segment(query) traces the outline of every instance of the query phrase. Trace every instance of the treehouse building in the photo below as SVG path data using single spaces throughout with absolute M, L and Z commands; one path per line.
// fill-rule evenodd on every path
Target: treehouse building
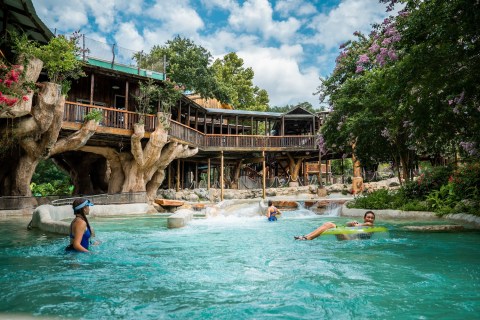
M 247 188 L 262 187 L 262 163 L 265 158 L 266 177 L 268 185 L 276 186 L 290 182 L 300 182 L 306 184 L 310 174 L 318 174 L 318 163 L 307 167 L 306 163 L 318 161 L 317 147 L 315 143 L 315 134 L 322 122 L 322 118 L 300 107 L 295 108 L 288 113 L 281 113 L 234 110 L 230 105 L 221 105 L 213 101 L 187 95 L 183 95 L 171 108 L 168 133 L 169 139 L 198 149 L 198 153 L 192 157 L 174 160 L 166 169 L 166 178 L 162 184 L 163 188 L 221 187 L 220 182 L 222 174 L 225 188 Z M 139 92 L 139 81 L 145 81 L 146 77 L 112 68 L 87 65 L 83 68 L 87 76 L 73 82 L 66 101 L 61 136 L 65 136 L 79 129 L 85 118 L 93 109 L 101 111 L 102 119 L 95 133 L 86 144 L 90 146 L 115 148 L 118 152 L 130 149 L 129 140 L 132 134 L 133 125 L 139 121 L 141 115 L 136 112 L 137 102 L 133 97 Z M 149 133 L 155 130 L 155 115 L 145 115 L 145 143 L 148 139 Z M 94 168 L 104 168 L 108 165 L 97 154 L 88 163 L 94 163 Z M 65 163 L 65 154 L 56 158 L 58 163 Z M 78 159 L 83 156 L 69 154 L 70 158 Z M 162 80 L 155 79 L 158 85 L 162 85 Z
M 57 136 L 54 132 L 45 138 L 59 137 L 40 146 L 39 152 L 51 158 L 70 173 L 75 186 L 74 194 L 116 193 L 147 189 L 147 193 L 155 193 L 158 187 L 179 189 L 196 187 L 239 188 L 256 188 L 292 184 L 308 184 L 310 179 L 319 173 L 319 159 L 315 136 L 324 119 L 324 114 L 314 114 L 300 107 L 285 113 L 263 112 L 236 110 L 231 106 L 193 95 L 182 95 L 171 107 L 163 122 L 154 114 L 141 114 L 137 112 L 138 103 L 135 98 L 140 93 L 140 82 L 150 79 L 159 86 L 164 86 L 165 75 L 161 72 L 142 69 L 131 63 L 120 63 L 113 55 L 110 59 L 98 58 L 93 51 L 84 50 L 83 56 L 77 57 L 85 62 L 83 69 L 86 76 L 73 81 L 60 114 L 63 120 Z M 2 34 L 12 29 L 28 34 L 31 39 L 45 44 L 53 35 L 38 18 L 30 1 L 2 0 Z M 152 158 L 145 158 L 149 152 L 158 158 L 155 171 L 149 171 L 138 164 L 147 162 Z M 100 123 L 86 125 L 94 114 L 101 115 Z M 69 139 L 69 148 L 57 145 L 61 139 Z M 40 74 L 37 83 L 46 80 L 46 74 Z M 33 115 L 27 112 L 21 115 L 23 120 Z M 328 166 L 322 166 L 322 172 L 328 173 Z M 143 123 L 140 132 L 136 126 L 139 122 Z M 159 131 L 160 126 L 165 134 L 164 138 Z M 161 111 L 159 101 L 157 111 Z

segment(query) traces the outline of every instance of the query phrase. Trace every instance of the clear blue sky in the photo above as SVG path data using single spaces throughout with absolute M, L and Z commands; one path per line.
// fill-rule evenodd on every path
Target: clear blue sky
M 252 67 L 255 73 L 254 84 L 269 92 L 271 106 L 281 106 L 309 101 L 315 107 L 319 107 L 318 96 L 312 96 L 319 84 L 319 78 L 329 75 L 334 67 L 339 45 L 352 38 L 354 31 L 370 32 L 372 23 L 382 21 L 387 14 L 384 5 L 375 0 L 319 0 L 315 1 L 293 0 L 280 0 L 276 1 L 258 0 L 235 1 L 230 0 L 32 0 L 38 15 L 50 29 L 57 29 L 65 33 L 79 30 L 90 38 L 109 43 L 115 43 L 120 47 L 138 51 L 143 50 L 148 52 L 153 45 L 162 45 L 177 35 L 188 38 L 210 51 L 215 59 L 235 51 L 244 61 L 244 67 Z

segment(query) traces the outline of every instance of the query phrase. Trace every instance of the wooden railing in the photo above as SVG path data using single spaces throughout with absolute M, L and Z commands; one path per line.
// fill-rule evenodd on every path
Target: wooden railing
M 200 147 L 204 146 L 205 134 L 199 131 L 180 123 L 173 120 L 170 120 L 169 136 L 173 137 Z
M 133 130 L 133 124 L 139 122 L 140 114 L 134 112 L 112 108 L 103 107 L 71 102 L 66 102 L 63 121 L 83 123 L 85 116 L 93 110 L 101 110 L 103 117 L 100 123 L 101 126 L 130 130 Z M 144 115 L 145 131 L 150 132 L 154 131 L 155 127 L 155 115 Z
M 238 135 L 232 135 L 206 134 L 171 119 L 169 125 L 169 136 L 176 139 L 189 143 L 202 149 L 253 149 L 257 150 L 266 149 L 295 149 L 312 150 L 318 148 L 315 144 L 315 136 L 311 135 L 289 136 Z M 66 102 L 63 121 L 72 122 L 83 123 L 85 116 L 94 109 L 101 110 L 103 117 L 99 125 L 104 127 L 133 130 L 133 124 L 138 122 L 141 115 L 134 112 L 99 106 L 95 106 L 72 102 Z M 151 132 L 155 131 L 156 115 L 144 115 L 145 131 Z

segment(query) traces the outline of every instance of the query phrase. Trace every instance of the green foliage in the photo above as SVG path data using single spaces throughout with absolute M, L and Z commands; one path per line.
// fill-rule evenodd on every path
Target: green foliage
M 298 106 L 303 108 L 308 111 L 315 114 L 318 110 L 315 110 L 311 103 L 307 102 L 303 102 L 296 105 L 286 105 L 282 107 L 278 106 L 269 107 L 268 111 L 271 112 L 285 113 L 290 111 L 297 107 Z
M 166 70 L 169 79 L 180 86 L 184 86 L 185 90 L 193 91 L 206 98 L 216 98 L 223 102 L 228 102 L 228 96 L 215 78 L 213 70 L 209 67 L 212 57 L 211 53 L 207 50 L 188 39 L 177 36 L 172 40 L 167 41 L 165 45 L 161 46 L 155 45 L 148 54 L 140 53 L 133 55 L 140 67 L 147 68 L 152 65 L 157 65 L 163 62 L 164 56 L 168 62 Z
M 268 92 L 253 85 L 254 72 L 252 68 L 244 68 L 243 61 L 236 53 L 232 52 L 224 56 L 223 59 L 218 59 L 213 63 L 212 68 L 217 82 L 222 86 L 223 90 L 228 96 L 229 102 L 238 109 L 248 110 L 267 111 L 269 101 Z
M 449 183 L 441 186 L 440 189 L 431 191 L 426 197 L 426 202 L 429 208 L 433 211 L 437 211 L 441 210 L 444 212 L 448 212 L 453 211 L 452 205 L 453 206 L 456 198 L 453 189 L 453 184 Z
M 64 182 L 56 180 L 51 183 L 38 184 L 38 185 L 32 182 L 30 185 L 30 188 L 34 196 L 51 196 L 56 195 L 58 196 L 71 195 L 73 190 L 73 186 Z
M 137 111 L 141 114 L 153 114 L 159 111 L 165 114 L 171 114 L 171 107 L 181 97 L 184 87 L 176 84 L 168 79 L 160 85 L 156 84 L 153 79 L 148 79 L 147 81 L 139 83 L 139 93 L 133 96 L 137 102 Z M 164 126 L 168 124 L 167 118 L 163 120 Z M 159 102 L 160 104 L 160 110 L 158 110 Z M 142 121 L 142 116 L 139 121 Z
M 461 199 L 469 199 L 477 201 L 480 201 L 480 162 L 475 162 L 473 163 L 468 163 L 459 167 L 454 173 L 450 180 L 453 184 L 453 192 L 458 195 L 461 195 Z
M 394 202 L 395 196 L 394 192 L 390 192 L 389 190 L 384 189 L 380 189 L 366 195 L 363 195 L 355 198 L 353 202 L 349 203 L 349 207 L 354 208 L 378 209 L 382 209 L 386 208 L 386 205 L 390 206 Z
M 50 81 L 60 84 L 68 78 L 76 79 L 84 75 L 82 68 L 82 61 L 77 58 L 80 54 L 81 49 L 77 44 L 78 38 L 74 35 L 68 39 L 64 35 L 60 35 L 51 39 L 47 45 L 35 48 L 34 55 L 44 62 L 44 68 L 47 72 Z
M 38 45 L 36 41 L 29 40 L 27 33 L 19 34 L 13 31 L 8 34 L 10 40 L 12 44 L 12 50 L 15 52 L 17 60 L 22 60 L 23 63 L 28 63 L 29 60 L 35 57 L 38 49 Z
M 351 158 L 348 158 L 344 159 L 335 159 L 330 162 L 331 166 L 331 173 L 335 175 L 343 175 L 341 174 L 349 175 L 353 170 L 353 163 Z
M 92 109 L 85 115 L 84 120 L 86 122 L 91 120 L 95 120 L 95 122 L 99 123 L 103 118 L 103 111 L 100 109 Z
M 55 165 L 51 159 L 47 159 L 39 162 L 33 175 L 30 187 L 33 195 L 37 196 L 58 195 L 71 195 L 73 188 L 71 183 L 70 178 L 64 171 L 60 169 Z
M 431 192 L 436 190 L 440 190 L 441 187 L 447 183 L 452 173 L 452 167 L 441 167 L 434 167 L 427 170 L 423 173 L 414 181 L 409 182 L 404 185 L 402 189 L 405 197 L 410 199 L 414 199 L 423 200 Z
M 388 18 L 380 25 L 375 25 L 369 37 L 356 32 L 357 38 L 345 44 L 332 74 L 321 82 L 318 93 L 322 102 L 328 98 L 333 111 L 329 116 L 322 131 L 328 147 L 333 151 L 346 152 L 351 144 L 355 143 L 355 152 L 363 166 L 389 160 L 405 169 L 404 173 L 413 168 L 418 157 L 454 156 L 460 150 L 462 155 L 478 158 L 480 154 L 480 113 L 478 109 L 478 99 L 480 95 L 478 29 L 479 2 L 466 0 L 438 1 L 404 0 L 405 10 L 401 10 L 398 16 Z
M 455 213 L 468 213 L 476 215 L 480 215 L 480 194 L 479 190 L 480 182 L 480 163 L 470 163 L 461 166 L 453 172 L 450 167 L 435 167 L 428 171 L 418 180 L 405 185 L 397 191 L 379 190 L 356 198 L 349 206 L 356 208 L 383 209 L 396 209 L 408 211 L 432 211 L 440 215 Z

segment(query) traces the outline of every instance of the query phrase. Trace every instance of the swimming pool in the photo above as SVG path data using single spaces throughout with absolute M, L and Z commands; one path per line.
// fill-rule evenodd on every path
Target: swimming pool
M 239 319 L 367 319 L 459 319 L 476 318 L 480 309 L 480 232 L 446 233 L 419 233 L 402 231 L 400 227 L 408 222 L 376 221 L 390 228 L 389 235 L 363 241 L 336 241 L 334 236 L 325 236 L 312 241 L 294 241 L 292 236 L 307 233 L 325 221 L 333 220 L 342 223 L 346 218 L 316 216 L 293 211 L 285 213 L 277 222 L 269 223 L 262 217 L 235 215 L 193 220 L 187 227 L 180 229 L 167 229 L 165 219 L 158 216 L 94 218 L 91 222 L 103 244 L 94 248 L 95 254 L 64 254 L 63 249 L 67 243 L 66 237 L 44 233 L 38 230 L 26 231 L 27 219 L 0 220 L 0 317 L 10 314 L 47 317 L 96 319 L 109 318 L 168 319 L 172 318 Z

